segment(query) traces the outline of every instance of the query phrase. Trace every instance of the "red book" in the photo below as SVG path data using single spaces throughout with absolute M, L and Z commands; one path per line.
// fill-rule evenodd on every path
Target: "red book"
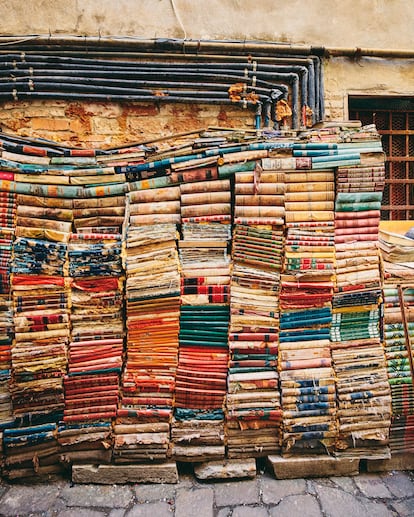
M 14 174 L 15 173 L 11 172 L 0 171 L 0 180 L 4 180 L 13 181 L 14 179 Z

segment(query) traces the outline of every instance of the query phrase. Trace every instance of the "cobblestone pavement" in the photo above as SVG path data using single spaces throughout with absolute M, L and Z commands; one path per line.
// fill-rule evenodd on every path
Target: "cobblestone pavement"
M 29 484 L 0 482 L 0 515 L 18 517 L 34 516 L 53 517 L 254 517 L 363 517 L 414 516 L 414 478 L 410 472 L 391 472 L 383 474 L 361 474 L 355 477 L 338 477 L 310 479 L 277 480 L 266 472 L 261 472 L 252 480 L 225 482 L 198 482 L 190 473 L 181 473 L 179 483 L 175 485 L 150 484 L 144 485 L 116 485 L 72 484 L 69 480 L 57 479 L 41 484 Z

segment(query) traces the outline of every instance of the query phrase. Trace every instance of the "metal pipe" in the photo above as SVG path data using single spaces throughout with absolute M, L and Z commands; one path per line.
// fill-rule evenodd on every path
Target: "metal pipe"
M 92 38 L 90 43 L 94 49 L 105 50 L 106 59 L 94 59 L 88 54 L 90 46 L 80 46 L 79 52 L 74 51 L 80 39 L 71 39 L 64 36 L 65 46 L 70 45 L 72 53 L 71 57 L 63 56 L 51 49 L 64 42 L 53 37 L 48 39 L 47 46 L 38 36 L 26 41 L 10 42 L 2 45 L 9 48 L 0 55 L 0 97 L 18 99 L 22 97 L 59 98 L 84 98 L 113 100 L 168 102 L 230 104 L 248 107 L 256 105 L 255 128 L 264 115 L 266 128 L 271 120 L 275 123 L 275 105 L 280 98 L 289 99 L 292 105 L 292 127 L 297 130 L 300 126 L 299 114 L 306 106 L 311 108 L 313 121 L 320 120 L 320 100 L 324 93 L 320 91 L 320 59 L 316 56 L 271 56 L 265 55 L 265 63 L 259 63 L 250 56 L 224 56 L 217 54 L 207 61 L 198 62 L 201 53 L 185 55 L 187 41 L 177 40 L 152 40 L 150 45 L 138 46 L 148 50 L 142 61 L 126 61 L 122 51 L 130 40 L 123 40 L 119 47 L 119 39 L 106 39 L 99 44 Z M 236 103 L 230 99 L 228 89 L 235 83 L 245 84 L 244 90 L 240 94 L 241 100 Z M 185 63 L 165 62 L 166 57 L 179 54 L 170 52 L 178 49 L 183 52 L 179 59 L 186 59 Z M 268 51 L 267 44 L 262 42 L 253 42 L 262 55 Z M 22 45 L 31 50 L 18 53 L 9 53 L 12 47 Z M 152 49 L 157 49 L 156 53 L 164 62 L 148 61 L 148 53 L 152 59 Z M 207 42 L 213 48 L 224 43 L 224 47 L 235 42 Z M 45 47 L 46 55 L 41 55 L 32 52 Z M 236 44 L 238 52 L 246 52 L 246 48 Z M 0 45 L 6 42 L 0 36 Z M 156 93 L 148 88 L 157 88 Z M 257 97 L 248 96 L 253 92 Z
M 53 66 L 54 75 L 63 75 L 70 64 L 71 73 L 76 75 L 85 69 L 89 71 L 96 70 L 95 75 L 120 75 L 130 77 L 139 74 L 154 74 L 158 77 L 166 75 L 170 76 L 174 73 L 184 74 L 196 73 L 204 77 L 208 76 L 209 71 L 223 70 L 227 75 L 236 71 L 244 71 L 244 76 L 236 80 L 242 81 L 251 76 L 254 81 L 263 76 L 267 77 L 274 76 L 275 72 L 282 73 L 296 73 L 301 76 L 301 91 L 302 105 L 307 104 L 314 110 L 314 99 L 310 98 L 308 103 L 308 69 L 304 66 L 292 65 L 245 63 L 234 63 L 230 65 L 219 63 L 205 63 L 201 65 L 188 62 L 185 67 L 170 63 L 157 63 L 155 67 L 153 62 L 146 62 L 134 63 L 122 61 L 99 61 L 98 65 L 96 60 L 67 58 L 62 59 L 58 58 L 54 59 L 49 64 L 47 56 L 32 56 L 28 59 L 19 55 L 7 54 L 6 58 L 12 61 L 4 61 L 2 75 L 5 75 L 7 68 L 11 68 L 11 75 L 14 77 L 22 74 L 22 68 L 30 70 L 30 75 L 35 75 L 36 70 L 34 67 L 40 64 L 41 68 L 36 72 L 41 75 L 46 75 L 48 69 Z M 59 63 L 59 69 L 56 69 L 55 65 Z M 76 70 L 73 70 L 73 65 L 76 65 Z M 139 67 L 139 72 L 135 69 Z M 276 77 L 280 79 L 280 74 Z
M 93 87 L 97 86 L 106 87 L 130 88 L 136 90 L 139 88 L 156 89 L 161 93 L 161 89 L 170 88 L 170 89 L 185 88 L 185 89 L 192 88 L 196 89 L 197 87 L 201 90 L 200 85 L 205 90 L 210 90 L 225 91 L 228 97 L 228 89 L 232 83 L 215 83 L 179 82 L 170 81 L 166 82 L 159 81 L 111 79 L 87 77 L 79 77 L 63 76 L 59 77 L 60 82 L 56 83 L 56 79 L 52 76 L 35 76 L 25 76 L 18 79 L 13 79 L 13 82 L 6 82 L 0 76 L 0 90 L 5 89 L 13 84 L 15 88 L 19 86 L 27 86 L 35 89 L 37 84 L 50 83 L 60 84 L 64 85 L 67 83 L 89 85 Z M 246 84 L 246 92 L 252 91 L 264 96 L 268 96 L 273 90 L 269 90 L 269 88 L 253 87 Z M 287 87 L 278 91 L 288 92 Z
M 24 92 L 10 91 L 8 92 L 0 92 L 0 99 L 16 101 L 25 98 L 36 98 L 64 100 L 69 99 L 95 100 L 113 102 L 127 101 L 132 102 L 146 102 L 151 101 L 157 103 L 165 103 L 172 102 L 188 104 L 213 104 L 218 105 L 225 104 L 238 106 L 242 108 L 252 107 L 256 107 L 256 103 L 248 100 L 234 101 L 230 99 L 224 99 L 197 97 L 153 96 L 125 94 L 114 94 L 110 95 L 103 93 L 89 93 L 57 92 L 48 92 L 26 91 Z
M 230 75 L 202 74 L 185 72 L 185 67 L 180 73 L 170 72 L 161 73 L 155 71 L 151 73 L 138 71 L 131 71 L 126 74 L 106 71 L 94 72 L 98 79 L 66 76 L 68 71 L 53 70 L 53 74 L 59 77 L 60 82 L 52 82 L 50 77 L 38 77 L 36 72 L 32 71 L 31 76 L 26 76 L 27 82 L 19 80 L 14 76 L 11 80 L 7 78 L 0 79 L 0 91 L 8 93 L 15 99 L 29 95 L 33 97 L 37 95 L 43 95 L 47 92 L 56 91 L 56 95 L 61 91 L 69 90 L 70 92 L 81 91 L 90 94 L 95 98 L 98 93 L 109 95 L 132 95 L 136 100 L 140 100 L 140 96 L 156 97 L 156 101 L 167 96 L 166 102 L 185 102 L 190 97 L 198 97 L 199 102 L 208 101 L 212 98 L 228 99 L 228 88 L 235 82 L 251 81 L 252 86 L 246 86 L 256 93 L 260 101 L 265 102 L 272 102 L 271 91 L 283 91 L 287 94 L 286 86 L 279 84 L 275 90 L 274 83 L 266 81 L 257 80 L 257 76 L 249 77 L 235 77 Z M 201 82 L 192 84 L 200 86 L 199 90 L 193 91 L 184 90 L 180 91 L 173 91 L 166 88 L 173 87 L 189 88 L 187 83 L 175 83 L 168 82 L 175 77 L 182 79 L 188 77 L 201 80 L 206 78 L 210 79 L 229 80 L 230 84 L 225 86 L 226 92 L 208 91 L 204 90 L 205 83 Z M 298 76 L 292 73 L 284 73 L 260 72 L 272 80 L 282 80 L 292 83 L 292 101 L 296 104 L 298 100 L 297 88 Z M 159 82 L 141 81 L 135 83 L 135 88 L 126 88 L 131 85 L 131 81 L 123 81 L 115 79 L 111 81 L 105 81 L 100 77 L 119 77 L 147 77 L 153 75 L 159 79 L 164 77 L 168 79 L 167 83 Z M 137 87 L 139 82 L 140 87 L 145 84 L 157 85 L 163 89 L 161 91 L 143 90 Z M 308 101 L 303 96 L 307 94 L 306 82 L 302 82 L 302 104 Z M 298 118 L 293 116 L 293 127 L 298 128 Z M 264 83 L 272 88 L 269 92 L 260 86 Z M 248 99 L 243 99 L 243 106 L 254 102 Z M 296 115 L 298 110 L 295 104 L 293 110 Z M 177 96 L 182 96 L 184 100 L 178 101 Z M 77 70 L 71 70 L 72 74 L 77 75 Z M 78 74 L 85 74 L 84 69 Z
M 169 52 L 159 53 L 153 52 L 149 55 L 158 63 L 158 59 L 167 59 L 173 61 L 180 61 L 202 63 L 206 61 L 225 62 L 232 62 L 251 63 L 259 59 L 261 63 L 302 65 L 308 67 L 313 65 L 313 59 L 320 59 L 315 56 L 308 56 L 274 55 L 270 56 L 266 54 L 260 53 L 254 55 L 236 54 L 223 55 L 219 54 L 180 54 Z M 109 58 L 119 60 L 120 50 L 104 51 L 100 51 L 68 50 L 60 48 L 60 50 L 43 49 L 42 47 L 36 47 L 36 50 L 25 49 L 21 48 L 20 56 L 23 56 L 23 63 L 27 61 L 29 57 L 38 55 L 41 50 L 44 56 L 51 59 L 71 57 L 96 61 L 97 58 Z M 122 51 L 122 56 L 123 60 L 143 60 L 148 59 L 149 53 L 141 52 L 128 52 Z M 10 54 L 9 51 L 2 50 L 0 45 L 0 59 L 5 56 L 16 56 L 16 54 Z
M 325 50 L 324 47 L 310 47 L 305 45 L 279 44 L 268 42 L 247 41 L 241 42 L 221 40 L 204 40 L 170 39 L 159 38 L 151 39 L 142 39 L 131 37 L 112 37 L 90 36 L 56 35 L 46 34 L 48 35 L 33 35 L 22 38 L 21 36 L 0 36 L 0 45 L 6 46 L 30 44 L 31 47 L 34 46 L 44 45 L 48 47 L 51 45 L 79 45 L 80 48 L 85 49 L 91 47 L 117 48 L 122 49 L 126 47 L 131 48 L 145 49 L 147 51 L 178 49 L 183 52 L 189 53 L 191 51 L 198 53 L 206 51 L 221 51 L 226 54 L 231 50 L 237 50 L 245 53 L 250 52 L 264 52 L 268 53 L 281 52 L 285 54 L 306 54 L 315 53 L 315 49 L 319 48 Z
M 189 72 L 184 70 L 180 72 L 172 71 L 159 72 L 133 71 L 127 72 L 119 71 L 110 71 L 103 70 L 97 71 L 89 77 L 98 78 L 118 78 L 134 80 L 135 81 L 144 78 L 149 78 L 153 77 L 159 81 L 164 78 L 169 81 L 173 78 L 183 79 L 183 78 L 208 80 L 227 81 L 231 84 L 238 83 L 254 83 L 259 86 L 270 88 L 277 86 L 274 82 L 271 82 L 244 75 L 231 75 L 231 71 L 224 75 L 220 75 L 211 71 L 208 73 Z M 0 82 L 3 75 L 3 82 L 7 79 L 14 81 L 17 77 L 21 77 L 29 79 L 40 77 L 49 77 L 48 70 L 34 70 L 29 74 L 26 72 L 21 74 L 13 72 L 12 76 L 4 74 L 8 71 L 2 73 L 0 68 Z M 68 70 L 52 70 L 51 77 L 62 76 L 65 80 L 68 75 Z M 73 69 L 69 71 L 73 77 L 83 77 L 86 75 L 84 70 Z M 280 80 L 285 78 L 289 79 L 293 78 L 286 74 L 274 74 L 268 73 L 268 79 L 273 77 Z
M 230 51 L 246 53 L 256 53 L 260 52 L 270 54 L 281 53 L 285 55 L 315 55 L 321 57 L 354 57 L 363 56 L 367 57 L 414 58 L 414 49 L 399 49 L 360 47 L 331 47 L 263 41 L 196 40 L 186 39 L 142 39 L 131 37 L 116 37 L 61 35 L 47 35 L 11 36 L 0 36 L 0 46 L 11 48 L 15 45 L 21 48 L 25 46 L 34 47 L 44 46 L 50 49 L 51 45 L 70 46 L 79 45 L 79 50 L 106 49 L 136 49 L 154 52 L 161 50 L 165 51 L 174 49 L 187 54 L 193 53 L 198 54 L 205 52 L 220 52 L 226 54 Z

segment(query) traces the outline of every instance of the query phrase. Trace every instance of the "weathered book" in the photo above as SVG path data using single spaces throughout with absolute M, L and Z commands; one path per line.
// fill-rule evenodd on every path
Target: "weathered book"
M 129 206 L 129 211 L 131 215 L 159 214 L 180 214 L 180 201 L 159 201 L 161 202 L 156 202 L 134 203 Z
M 230 203 L 231 199 L 231 195 L 230 191 L 224 191 L 212 192 L 214 191 L 200 193 L 182 194 L 181 197 L 181 202 L 182 206 L 189 205 L 215 204 L 226 203 Z
M 184 217 L 202 216 L 211 215 L 226 215 L 231 213 L 231 203 L 210 203 L 212 204 L 199 205 L 195 205 L 181 206 L 181 216 Z

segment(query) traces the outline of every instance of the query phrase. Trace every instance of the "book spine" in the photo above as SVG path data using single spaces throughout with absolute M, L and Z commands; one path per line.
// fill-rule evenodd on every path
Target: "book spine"
M 174 201 L 180 199 L 180 189 L 177 185 L 173 187 L 166 187 L 156 188 L 145 190 L 139 190 L 129 193 L 129 198 L 131 203 L 161 202 L 166 201 Z
M 101 216 L 123 216 L 125 212 L 125 207 L 121 206 L 117 207 L 92 208 L 73 209 L 73 218 L 81 218 Z
M 97 216 L 95 217 L 77 218 L 74 222 L 76 228 L 102 227 L 113 226 L 121 226 L 124 221 L 124 216 Z
M 223 164 L 218 167 L 219 175 L 220 178 L 226 178 L 232 176 L 237 172 L 252 171 L 256 168 L 256 161 L 251 160 L 249 161 L 245 161 L 233 164 Z
M 230 280 L 229 276 L 211 276 L 206 277 L 186 278 L 181 278 L 181 286 L 198 286 L 219 285 L 224 285 L 229 284 Z
M 308 157 L 299 157 L 297 158 L 293 157 L 291 158 L 266 158 L 262 160 L 262 167 L 264 171 L 269 170 L 279 170 L 312 169 L 312 158 Z
M 334 150 L 338 148 L 338 144 L 336 143 L 316 143 L 311 142 L 307 143 L 301 144 L 295 142 L 292 146 L 292 150 Z
M 268 153 L 268 149 L 256 149 L 252 150 L 242 151 L 236 152 L 229 152 L 220 157 L 219 161 L 219 165 L 228 164 L 238 162 L 245 162 L 253 160 L 267 159 Z
M 242 183 L 254 184 L 273 183 L 279 183 L 283 184 L 285 181 L 285 172 L 272 172 L 269 171 L 265 172 L 261 172 L 260 175 L 256 175 L 253 173 L 235 173 L 235 179 L 236 185 Z
M 73 201 L 71 199 L 67 199 L 48 197 L 42 197 L 38 196 L 21 194 L 17 194 L 16 199 L 16 204 L 21 205 L 38 207 L 47 208 L 52 208 L 71 209 L 73 205 Z
M 210 204 L 231 203 L 231 195 L 230 191 L 224 191 L 222 192 L 208 192 L 188 194 L 181 194 L 181 205 L 195 205 Z
M 235 217 L 283 217 L 285 213 L 284 207 L 264 206 L 237 206 L 236 204 L 234 211 Z
M 328 182 L 334 185 L 335 177 L 334 173 L 330 171 L 326 172 L 314 172 L 310 171 L 306 173 L 296 172 L 298 171 L 294 171 L 290 173 L 286 173 L 285 182 L 288 183 L 297 183 L 307 187 L 313 187 L 309 184 L 316 182 Z M 330 189 L 325 187 L 325 191 Z
M 229 294 L 229 285 L 186 285 L 181 288 L 181 294 L 199 294 L 218 295 Z
M 144 191 L 148 189 L 153 189 L 157 188 L 166 187 L 174 183 L 173 179 L 169 176 L 163 176 L 161 177 L 152 178 L 136 181 L 134 181 L 129 184 L 129 192 L 140 191 Z M 175 183 L 179 183 L 176 180 Z
M 81 199 L 77 199 L 73 200 L 73 209 L 94 209 L 112 207 L 125 207 L 125 196 L 112 196 L 108 198 L 97 198 Z
M 310 212 L 306 211 L 290 211 L 292 212 L 287 211 L 285 216 L 286 222 L 300 222 L 304 221 L 321 222 L 334 221 L 334 213 L 331 211 L 317 211 L 315 210 Z
M 201 205 L 197 205 L 181 206 L 181 213 L 182 217 L 206 216 L 211 215 L 226 215 L 231 214 L 231 203 L 211 203 L 213 204 Z
M 70 209 L 50 208 L 36 207 L 24 205 L 17 205 L 17 215 L 23 217 L 47 218 L 60 220 L 65 221 L 70 221 L 73 219 L 72 214 L 72 210 Z
M 131 204 L 129 209 L 131 215 L 136 215 L 159 214 L 180 214 L 180 201 L 161 201 L 159 202 L 155 202 L 137 203 Z
M 280 195 L 235 195 L 235 205 L 238 206 L 284 206 L 284 196 Z
M 312 211 L 334 211 L 334 201 L 309 201 L 307 202 L 286 202 L 285 207 L 286 211 L 299 211 L 305 209 Z
M 134 215 L 130 217 L 130 223 L 138 225 L 147 224 L 163 224 L 167 223 L 174 224 L 180 224 L 181 218 L 180 214 L 143 214 L 145 215 L 139 214 L 141 215 Z
M 236 183 L 235 188 L 235 195 L 281 195 L 281 198 L 285 191 L 285 183 L 261 183 L 256 184 L 252 182 L 253 183 Z
M 64 232 L 70 232 L 72 227 L 72 223 L 63 221 L 56 221 L 49 219 L 42 219 L 27 217 L 23 217 L 19 216 L 17 217 L 16 226 L 46 229 L 50 229 L 59 231 Z
M 285 194 L 285 200 L 287 203 L 292 202 L 313 202 L 330 201 L 334 201 L 335 197 L 335 193 L 332 189 L 331 191 L 321 191 L 311 192 L 307 191 L 301 192 L 293 192 L 295 193 L 290 192 Z
M 230 180 L 214 180 L 210 181 L 195 182 L 188 184 L 181 184 L 179 188 L 181 193 L 181 195 L 186 194 L 190 194 L 206 192 L 213 192 L 230 191 Z
M 178 172 L 173 172 L 168 176 L 174 184 L 175 183 L 198 182 L 203 181 L 214 180 L 219 179 L 217 166 L 213 166 L 211 167 L 205 167 L 189 170 Z
M 342 229 L 353 228 L 353 229 L 361 227 L 374 227 L 378 228 L 380 222 L 380 218 L 362 218 L 360 219 L 335 219 L 335 229 Z
M 16 175 L 12 172 L 10 172 L 0 171 L 0 179 L 2 180 L 6 180 L 13 181 L 15 176 Z

